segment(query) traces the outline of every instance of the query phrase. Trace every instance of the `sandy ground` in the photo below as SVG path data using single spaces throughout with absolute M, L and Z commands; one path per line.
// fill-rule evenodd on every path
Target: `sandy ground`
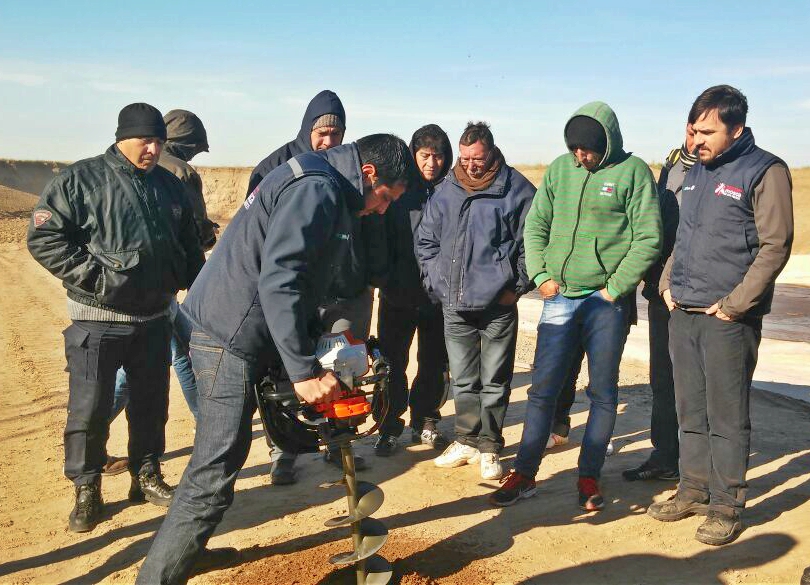
M 435 453 L 423 446 L 409 446 L 407 429 L 403 449 L 389 460 L 373 457 L 369 438 L 359 446 L 373 465 L 361 478 L 380 484 L 387 498 L 377 515 L 390 529 L 390 540 L 381 553 L 393 562 L 398 581 L 403 584 L 650 583 L 795 583 L 810 558 L 810 408 L 806 404 L 756 391 L 753 397 L 753 436 L 747 528 L 738 541 L 721 549 L 704 546 L 691 538 L 700 521 L 694 518 L 662 525 L 643 514 L 647 505 L 672 493 L 673 483 L 625 484 L 620 470 L 641 463 L 649 449 L 649 413 L 651 397 L 644 364 L 627 360 L 623 366 L 620 413 L 614 434 L 619 452 L 605 465 L 603 486 L 609 505 L 601 514 L 581 514 L 576 505 L 576 459 L 586 417 L 587 399 L 580 393 L 574 409 L 573 443 L 549 455 L 541 468 L 538 496 L 509 509 L 493 509 L 485 497 L 498 484 L 481 480 L 477 468 L 438 469 L 430 462 Z M 127 475 L 103 479 L 107 517 L 91 534 L 70 534 L 66 526 L 73 496 L 71 484 L 62 476 L 62 432 L 66 415 L 67 386 L 61 331 L 67 324 L 64 293 L 58 282 L 32 260 L 21 243 L 0 243 L 0 374 L 0 438 L 6 455 L 0 462 L 0 583 L 131 583 L 164 513 L 152 505 L 131 505 L 126 501 Z M 253 449 L 237 484 L 236 500 L 210 543 L 214 546 L 235 546 L 243 551 L 243 563 L 233 568 L 198 575 L 193 584 L 234 583 L 351 583 L 350 575 L 332 569 L 327 558 L 350 548 L 346 529 L 326 529 L 322 522 L 346 510 L 342 489 L 317 487 L 339 476 L 312 454 L 299 459 L 300 484 L 291 488 L 268 486 L 268 458 L 260 423 L 255 418 Z M 169 482 L 176 485 L 188 460 L 193 440 L 192 420 L 174 378 L 164 471 Z M 506 428 L 506 464 L 514 457 L 521 430 L 529 375 L 518 370 Z M 127 422 L 118 419 L 111 428 L 110 453 L 125 452 Z M 530 361 L 533 339 L 521 337 L 518 361 Z M 453 401 L 445 405 L 443 431 L 452 433 Z

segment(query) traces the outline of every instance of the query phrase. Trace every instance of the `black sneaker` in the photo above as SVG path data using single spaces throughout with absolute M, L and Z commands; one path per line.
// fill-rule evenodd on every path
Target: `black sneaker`
M 421 432 L 413 428 L 411 437 L 413 443 L 419 443 L 430 446 L 431 448 L 442 451 L 447 448 L 450 443 L 446 437 L 436 429 L 428 428 L 424 428 Z
M 271 464 L 271 471 L 270 476 L 272 485 L 290 485 L 296 483 L 296 473 L 294 468 L 295 460 L 282 458 L 277 460 Z
M 695 535 L 695 539 L 702 543 L 717 546 L 725 545 L 735 540 L 742 531 L 742 524 L 738 513 L 725 514 L 715 510 L 710 510 L 707 514 L 706 519 L 697 530 Z
M 135 503 L 142 503 L 146 501 L 159 506 L 168 507 L 172 501 L 174 489 L 164 482 L 161 474 L 153 473 L 143 472 L 134 477 L 133 475 L 130 490 L 128 496 L 129 501 Z
M 398 440 L 395 436 L 383 433 L 378 438 L 374 446 L 374 453 L 378 456 L 387 457 L 391 455 L 396 451 L 398 444 Z
M 74 507 L 69 516 L 69 530 L 80 533 L 92 531 L 101 519 L 103 512 L 103 502 L 100 487 L 100 481 L 98 479 L 93 483 L 75 487 L 75 493 L 76 499 Z
M 323 459 L 343 472 L 341 453 L 339 449 L 331 450 L 327 448 L 324 453 Z M 354 458 L 355 471 L 361 471 L 367 469 L 367 465 L 363 456 L 355 453 Z
M 644 461 L 640 466 L 623 471 L 622 475 L 625 480 L 630 481 L 662 480 L 671 481 L 675 481 L 679 480 L 679 472 L 676 470 L 661 468 L 653 464 L 648 461 Z

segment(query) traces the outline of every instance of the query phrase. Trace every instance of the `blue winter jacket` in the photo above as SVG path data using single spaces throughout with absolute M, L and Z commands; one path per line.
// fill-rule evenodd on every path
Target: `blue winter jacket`
M 343 260 L 352 240 L 352 218 L 363 206 L 361 170 L 357 146 L 353 143 L 322 151 L 302 154 L 279 166 L 266 177 L 238 211 L 191 288 L 181 308 L 184 314 L 228 351 L 248 361 L 267 364 L 280 355 L 290 379 L 294 382 L 314 377 L 322 370 L 315 353 L 312 323 L 317 320 L 316 309 L 326 298 L 335 274 L 346 269 Z M 362 275 L 343 275 L 349 278 L 362 278 Z
M 526 177 L 504 163 L 494 182 L 484 190 L 468 194 L 451 171 L 427 202 L 417 234 L 417 253 L 426 290 L 439 299 L 444 307 L 458 311 L 478 311 L 490 307 L 506 289 L 522 295 L 536 286 L 526 274 L 523 235 L 524 222 L 536 190 Z

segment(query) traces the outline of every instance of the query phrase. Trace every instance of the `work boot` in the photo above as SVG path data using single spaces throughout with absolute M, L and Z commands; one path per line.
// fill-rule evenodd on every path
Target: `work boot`
M 717 546 L 725 545 L 735 540 L 742 531 L 742 524 L 738 512 L 724 513 L 714 510 L 708 511 L 705 521 L 698 528 L 695 535 L 695 539 L 702 543 Z
M 708 507 L 707 503 L 693 500 L 681 495 L 677 492 L 665 501 L 651 504 L 647 510 L 647 514 L 657 520 L 666 522 L 677 521 L 693 515 L 706 515 Z
M 168 507 L 172 500 L 174 492 L 174 488 L 165 483 L 161 474 L 157 473 L 142 472 L 135 476 L 133 475 L 128 497 L 129 501 L 135 503 L 141 503 L 148 501 L 153 504 L 164 507 Z
M 341 452 L 339 448 L 331 449 L 327 448 L 324 453 L 324 460 L 342 471 L 343 471 Z M 354 455 L 354 463 L 355 471 L 365 470 L 367 466 L 366 462 L 363 456 L 356 453 Z
M 76 499 L 74 507 L 69 516 L 69 530 L 80 533 L 92 531 L 100 520 L 103 513 L 103 503 L 100 486 L 100 478 L 97 478 L 93 483 L 76 486 L 75 491 Z
M 272 485 L 290 485 L 296 483 L 296 473 L 294 467 L 295 461 L 289 459 L 281 458 L 271 463 L 271 472 L 270 476 Z

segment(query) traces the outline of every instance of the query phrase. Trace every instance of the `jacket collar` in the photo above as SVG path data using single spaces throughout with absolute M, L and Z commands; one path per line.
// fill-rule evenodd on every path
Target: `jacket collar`
M 346 201 L 350 209 L 354 211 L 360 211 L 364 206 L 363 183 L 359 152 L 355 143 L 351 143 L 336 147 L 323 151 L 316 151 L 313 153 L 324 157 L 327 161 L 347 182 L 352 187 L 351 194 L 346 196 Z
M 745 127 L 741 136 L 726 150 L 722 153 L 710 163 L 706 165 L 707 169 L 714 169 L 725 164 L 727 164 L 746 154 L 750 153 L 755 147 L 755 141 L 751 128 Z

